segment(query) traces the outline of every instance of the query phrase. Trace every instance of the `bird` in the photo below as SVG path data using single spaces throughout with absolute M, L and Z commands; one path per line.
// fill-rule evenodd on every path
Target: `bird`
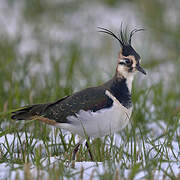
M 21 108 L 17 110 L 12 112 L 11 118 L 15 120 L 36 120 L 68 131 L 79 136 L 79 142 L 75 146 L 72 156 L 72 160 L 76 160 L 76 154 L 78 151 L 80 145 L 86 140 L 86 145 L 92 161 L 93 157 L 89 146 L 88 139 L 93 137 L 94 138 L 102 137 L 120 131 L 126 127 L 130 120 L 133 108 L 131 94 L 132 84 L 135 74 L 139 71 L 145 75 L 146 71 L 142 67 L 140 64 L 141 60 L 140 56 L 133 47 L 131 43 L 133 35 L 137 32 L 144 30 L 145 29 L 134 29 L 128 33 L 126 29 L 121 26 L 118 34 L 115 34 L 113 31 L 103 27 L 98 27 L 100 32 L 107 34 L 111 36 L 119 42 L 120 46 L 120 51 L 118 55 L 117 65 L 114 76 L 106 82 L 98 86 L 89 87 L 62 98 L 54 102 L 30 105 Z

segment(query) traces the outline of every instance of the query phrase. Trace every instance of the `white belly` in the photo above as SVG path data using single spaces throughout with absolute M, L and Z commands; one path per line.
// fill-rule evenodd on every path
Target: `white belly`
M 108 91 L 106 91 L 106 95 L 110 97 L 113 101 L 113 105 L 109 108 L 104 109 L 96 111 L 96 112 L 80 110 L 76 115 L 77 116 L 69 116 L 67 117 L 68 123 L 59 123 L 58 127 L 71 131 L 72 133 L 80 135 L 81 137 L 85 137 L 86 135 L 92 137 L 99 137 L 114 133 L 115 132 L 119 131 L 125 127 L 128 123 L 132 112 L 132 108 L 128 109 L 121 105 L 117 99 Z

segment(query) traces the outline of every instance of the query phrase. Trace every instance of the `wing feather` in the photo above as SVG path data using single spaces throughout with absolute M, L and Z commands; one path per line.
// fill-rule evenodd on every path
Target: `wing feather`
M 67 122 L 67 121 L 66 117 L 69 116 L 76 115 L 80 110 L 91 111 L 95 112 L 103 108 L 108 108 L 112 106 L 113 101 L 106 95 L 105 94 L 105 89 L 100 87 L 94 87 L 92 88 L 88 88 L 79 92 L 76 93 L 71 96 L 68 97 L 63 100 L 57 101 L 54 103 L 53 103 L 46 107 L 45 111 L 43 112 L 43 116 L 61 123 Z

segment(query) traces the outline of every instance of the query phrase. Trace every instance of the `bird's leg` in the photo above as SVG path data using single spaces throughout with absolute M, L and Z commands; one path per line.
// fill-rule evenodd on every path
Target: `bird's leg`
M 72 160 L 74 161 L 76 157 L 76 153 L 78 152 L 79 146 L 83 143 L 84 139 L 85 138 L 79 137 L 79 141 L 76 145 L 73 151 Z
M 72 161 L 73 160 L 74 162 L 76 155 L 76 154 L 78 151 L 79 147 L 81 143 L 79 142 L 75 147 L 73 151 Z
M 88 137 L 88 140 L 86 142 L 86 146 L 88 150 L 91 160 L 92 161 L 94 161 L 94 159 L 89 146 L 89 141 L 88 143 L 89 139 Z

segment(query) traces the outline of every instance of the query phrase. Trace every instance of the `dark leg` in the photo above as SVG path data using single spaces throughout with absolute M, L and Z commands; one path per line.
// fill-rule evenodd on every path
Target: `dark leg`
M 75 147 L 73 151 L 73 152 L 72 160 L 75 160 L 76 154 L 78 151 L 80 144 L 79 142 Z
M 94 161 L 94 159 L 89 146 L 88 141 L 86 141 L 86 146 L 88 150 L 91 160 L 92 161 Z

